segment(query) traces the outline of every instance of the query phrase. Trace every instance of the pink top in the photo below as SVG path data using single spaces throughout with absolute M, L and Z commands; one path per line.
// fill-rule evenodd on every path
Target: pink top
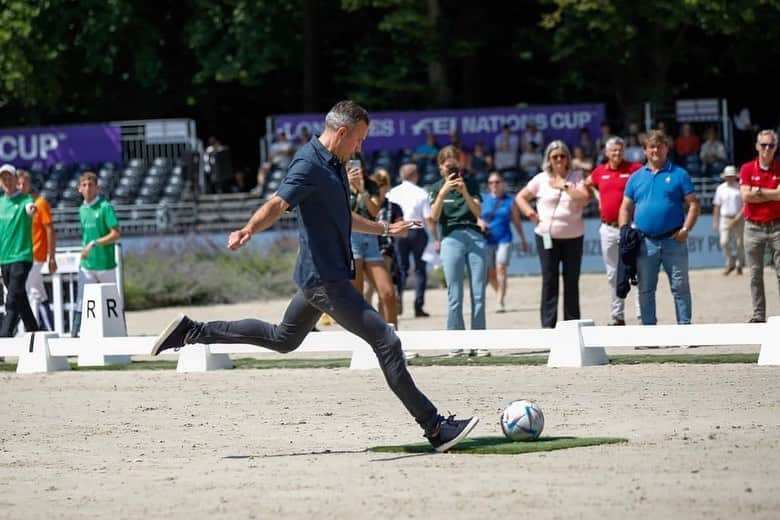
M 540 221 L 535 228 L 535 233 L 540 235 L 549 232 L 552 238 L 564 239 L 580 237 L 584 235 L 583 204 L 573 200 L 568 193 L 561 191 L 550 186 L 550 174 L 543 171 L 532 178 L 525 187 L 536 196 L 536 210 Z M 581 171 L 569 171 L 566 181 L 574 187 L 581 188 L 584 184 L 584 179 Z

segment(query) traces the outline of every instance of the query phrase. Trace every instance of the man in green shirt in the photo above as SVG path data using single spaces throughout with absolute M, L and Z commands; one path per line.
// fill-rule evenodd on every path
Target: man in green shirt
M 5 196 L 0 198 L 0 268 L 7 293 L 5 304 L 6 311 L 0 326 L 0 337 L 12 337 L 21 318 L 26 331 L 30 332 L 38 330 L 38 324 L 30 306 L 25 287 L 27 277 L 33 263 L 32 230 L 32 218 L 36 210 L 33 198 L 17 189 L 17 179 L 15 166 L 5 164 L 0 167 L 0 180 Z
M 79 273 L 79 284 L 77 306 L 77 310 L 74 314 L 74 322 L 70 333 L 74 337 L 78 336 L 80 327 L 82 302 L 85 284 L 92 283 L 116 283 L 116 275 L 115 244 L 120 237 L 119 226 L 114 210 L 110 203 L 99 196 L 96 173 L 86 172 L 79 177 L 79 191 L 85 202 L 79 207 L 79 215 L 82 234 L 82 249 Z

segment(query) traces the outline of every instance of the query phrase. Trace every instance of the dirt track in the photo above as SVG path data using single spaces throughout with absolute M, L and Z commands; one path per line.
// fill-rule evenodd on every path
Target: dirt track
M 444 411 L 483 417 L 474 435 L 499 435 L 498 414 L 508 400 L 521 397 L 538 399 L 546 415 L 545 435 L 621 436 L 629 443 L 510 457 L 449 455 L 402 456 L 364 452 L 368 446 L 422 441 L 419 431 L 375 371 L 324 370 L 239 370 L 187 375 L 168 371 L 79 372 L 21 376 L 11 373 L 0 374 L 0 387 L 5 403 L 0 412 L 0 518 L 311 518 L 473 518 L 487 514 L 547 518 L 777 518 L 780 505 L 780 402 L 777 391 L 778 368 L 749 365 L 642 365 L 563 369 L 540 367 L 412 367 L 414 379 Z M 724 277 L 708 270 L 693 274 L 695 321 L 743 321 L 748 316 L 747 278 Z M 511 312 L 500 316 L 489 306 L 489 327 L 538 326 L 538 278 L 514 279 L 509 294 Z M 187 310 L 196 318 L 236 317 L 253 314 L 275 319 L 285 307 L 283 301 Z M 607 317 L 601 277 L 583 277 L 583 315 L 603 322 Z M 130 334 L 154 333 L 177 309 L 128 315 Z M 442 293 L 429 294 L 430 319 L 402 321 L 401 327 L 442 328 L 444 310 Z M 672 312 L 667 289 L 662 285 L 659 296 L 661 322 L 669 323 Z M 770 314 L 778 314 L 777 286 L 766 271 Z

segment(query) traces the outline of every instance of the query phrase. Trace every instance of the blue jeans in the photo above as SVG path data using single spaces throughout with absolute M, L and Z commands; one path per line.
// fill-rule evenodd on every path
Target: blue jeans
M 658 281 L 659 267 L 662 265 L 669 279 L 671 291 L 674 299 L 677 324 L 691 324 L 692 305 L 689 281 L 688 252 L 687 243 L 681 243 L 672 238 L 653 239 L 644 236 L 640 248 L 640 252 L 637 262 L 637 269 L 639 281 L 639 299 L 642 325 L 653 325 L 657 324 L 655 294 Z
M 375 235 L 353 232 L 351 235 L 351 246 L 354 260 L 362 260 L 367 263 L 384 263 L 383 257 L 379 249 L 378 237 Z
M 447 330 L 464 330 L 465 326 L 462 309 L 463 305 L 463 286 L 464 270 L 468 267 L 471 296 L 471 329 L 485 329 L 485 300 L 487 269 L 486 254 L 487 246 L 485 238 L 477 230 L 470 228 L 457 228 L 442 240 L 440 254 L 448 290 L 448 307 Z

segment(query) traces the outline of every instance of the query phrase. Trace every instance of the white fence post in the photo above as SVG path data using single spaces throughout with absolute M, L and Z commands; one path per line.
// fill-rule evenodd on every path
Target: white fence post
M 193 344 L 191 345 L 185 345 L 179 352 L 177 367 L 177 372 L 202 372 L 207 371 L 234 368 L 228 353 L 212 353 L 208 345 L 200 344 Z
M 765 334 L 763 336 L 757 365 L 780 365 L 780 316 L 772 316 L 767 321 Z
M 64 356 L 51 356 L 47 338 L 58 336 L 53 332 L 37 332 L 33 333 L 27 333 L 22 337 L 17 338 L 20 341 L 24 341 L 26 347 L 19 356 L 16 373 L 40 373 L 66 370 L 70 370 L 70 366 L 68 362 L 68 358 Z
M 608 364 L 609 361 L 604 347 L 585 347 L 581 329 L 584 326 L 594 326 L 593 320 L 570 320 L 558 322 L 556 328 L 559 333 L 550 348 L 547 366 L 552 367 L 578 367 Z

